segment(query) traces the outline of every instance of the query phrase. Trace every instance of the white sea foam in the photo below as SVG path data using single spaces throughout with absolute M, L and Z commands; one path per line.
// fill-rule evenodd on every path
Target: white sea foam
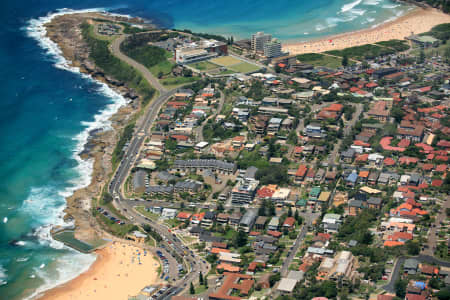
M 29 260 L 29 257 L 19 257 L 21 258 L 17 258 L 16 261 L 19 262 L 25 262 Z
M 97 129 L 111 129 L 110 117 L 117 112 L 119 108 L 127 103 L 126 99 L 103 83 L 97 81 L 99 85 L 98 92 L 108 97 L 112 100 L 104 109 L 94 116 L 94 121 L 81 123 L 86 128 L 72 139 L 77 142 L 73 152 L 73 158 L 77 161 L 76 172 L 80 175 L 70 182 L 71 186 L 63 190 L 57 190 L 51 187 L 33 187 L 27 200 L 24 201 L 22 208 L 41 224 L 34 233 L 40 243 L 56 249 L 67 248 L 64 244 L 52 239 L 50 231 L 54 225 L 65 226 L 72 226 L 74 223 L 67 223 L 63 219 L 65 204 L 65 198 L 71 196 L 75 190 L 88 186 L 92 180 L 93 160 L 82 160 L 79 155 L 87 142 L 91 131 Z M 45 25 L 57 16 L 68 14 L 105 11 L 100 8 L 81 10 L 62 9 L 46 16 L 30 20 L 26 30 L 28 35 L 36 40 L 54 62 L 54 66 L 80 75 L 88 80 L 94 81 L 90 76 L 81 73 L 79 69 L 70 65 L 71 63 L 62 56 L 62 52 L 58 45 L 48 38 Z M 44 280 L 45 284 L 41 286 L 31 295 L 26 299 L 31 299 L 40 293 L 70 280 L 87 270 L 95 260 L 95 255 L 88 255 L 79 253 L 71 249 L 70 254 L 57 258 L 57 274 L 53 271 L 43 267 L 36 270 L 36 274 Z
M 0 265 L 0 286 L 3 285 L 7 284 L 7 279 L 6 281 L 7 276 L 6 271 L 4 267 Z
M 359 5 L 362 1 L 363 0 L 356 0 L 356 1 L 346 4 L 341 7 L 341 12 L 343 13 L 351 10 L 355 7 Z
M 370 5 L 374 6 L 379 4 L 382 1 L 380 0 L 366 0 L 362 3 L 365 5 Z
M 24 241 L 19 241 L 15 243 L 15 245 L 20 246 L 25 246 L 26 244 L 26 242 Z
M 87 271 L 92 263 L 96 260 L 96 255 L 87 255 L 76 252 L 61 256 L 56 259 L 56 268 L 52 268 L 48 266 L 34 268 L 33 271 L 38 277 L 44 279 L 45 283 L 41 286 L 31 295 L 26 298 L 26 300 L 32 299 L 43 292 L 56 286 L 60 285 L 77 277 L 78 275 Z M 34 278 L 34 274 L 29 277 Z
M 316 31 L 322 31 L 326 29 L 327 27 L 321 24 L 317 24 L 315 27 Z
M 3 222 L 5 225 L 8 221 L 8 218 L 6 217 L 3 218 Z
M 364 15 L 366 12 L 366 10 L 362 9 L 351 9 L 353 10 L 348 11 L 352 14 L 360 16 Z
M 386 4 L 381 6 L 383 7 L 381 8 L 388 9 L 392 9 L 396 8 L 400 6 L 399 4 Z

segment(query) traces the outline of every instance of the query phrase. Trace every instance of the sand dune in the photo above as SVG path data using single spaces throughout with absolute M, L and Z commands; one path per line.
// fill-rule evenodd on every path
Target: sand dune
M 393 21 L 385 23 L 373 28 L 347 33 L 306 42 L 290 43 L 283 44 L 283 49 L 291 54 L 315 53 L 333 50 L 337 50 L 360 45 L 393 39 L 403 39 L 413 33 L 416 34 L 426 32 L 436 25 L 444 23 L 450 23 L 450 15 L 434 9 L 425 9 L 417 8 L 411 12 Z

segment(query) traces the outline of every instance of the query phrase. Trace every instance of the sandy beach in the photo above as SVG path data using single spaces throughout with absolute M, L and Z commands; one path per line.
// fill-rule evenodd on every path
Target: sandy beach
M 134 296 L 138 294 L 142 288 L 148 285 L 154 284 L 158 282 L 158 272 L 159 262 L 155 259 L 151 253 L 135 246 L 117 242 L 109 244 L 102 249 L 97 251 L 97 259 L 90 269 L 73 280 L 63 285 L 48 291 L 39 299 L 44 300 L 99 300 L 103 299 L 114 300 L 126 300 L 130 296 Z
M 444 23 L 450 23 L 450 15 L 444 13 L 435 9 L 427 9 L 417 8 L 401 17 L 373 28 L 357 31 L 305 42 L 291 43 L 283 44 L 283 50 L 288 51 L 292 54 L 314 53 L 340 49 L 394 39 L 402 39 L 413 34 L 417 34 L 429 31 L 434 26 Z

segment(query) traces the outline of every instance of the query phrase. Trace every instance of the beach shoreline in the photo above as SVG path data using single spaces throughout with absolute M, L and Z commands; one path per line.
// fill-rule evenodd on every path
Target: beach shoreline
M 113 102 L 116 107 L 108 119 L 108 128 L 97 128 L 88 132 L 82 149 L 77 149 L 75 154 L 81 164 L 93 164 L 88 168 L 91 174 L 79 174 L 83 176 L 89 176 L 89 183 L 80 188 L 74 190 L 72 194 L 65 198 L 66 202 L 64 219 L 68 224 L 75 223 L 75 238 L 88 242 L 104 238 L 112 240 L 121 241 L 104 230 L 101 225 L 92 214 L 92 199 L 98 198 L 113 171 L 113 167 L 111 163 L 112 154 L 118 141 L 120 132 L 141 109 L 140 98 L 135 101 L 125 101 Z M 106 15 L 100 12 L 72 11 L 66 13 L 57 13 L 42 24 L 45 29 L 45 38 L 49 39 L 54 45 L 46 46 L 55 48 L 51 53 L 56 56 L 57 62 L 55 66 L 78 74 L 100 84 L 102 88 L 109 89 L 112 98 L 126 98 L 126 94 L 133 93 L 131 89 L 106 76 L 89 58 L 88 49 L 81 35 L 81 30 L 69 30 L 80 26 L 85 20 L 98 17 L 122 20 L 124 17 L 117 15 Z M 74 278 L 49 289 L 38 290 L 28 298 L 51 299 L 85 299 L 87 298 L 62 297 L 59 295 L 67 295 L 67 290 L 78 293 L 85 288 L 78 283 L 105 268 L 115 268 L 120 267 L 119 261 L 107 259 L 112 255 L 106 250 L 110 245 L 95 251 L 97 258 L 85 271 Z M 139 286 L 130 291 L 129 295 L 134 295 L 147 285 L 158 282 L 158 277 L 152 278 L 144 282 L 137 281 Z M 154 264 L 145 271 L 151 274 L 157 274 L 156 269 L 160 264 L 156 259 Z M 142 252 L 147 246 L 136 244 L 135 248 Z M 113 298 L 115 288 L 111 288 L 113 295 L 107 299 L 122 299 L 120 298 Z M 116 284 L 118 290 L 122 288 Z
M 131 244 L 120 242 L 112 242 L 101 249 L 95 251 L 97 258 L 88 270 L 72 280 L 47 291 L 37 299 L 44 300 L 64 300 L 69 299 L 73 300 L 106 299 L 126 299 L 130 296 L 137 296 L 143 287 L 150 285 L 158 284 L 158 271 L 159 263 L 150 251 Z
M 90 146 L 88 150 L 83 152 L 84 159 L 93 159 L 93 167 L 90 184 L 86 187 L 76 190 L 71 197 L 66 198 L 67 205 L 65 210 L 67 219 L 74 219 L 76 226 L 76 237 L 83 240 L 90 240 L 107 236 L 97 221 L 91 214 L 91 199 L 99 196 L 112 171 L 111 156 L 118 139 L 118 133 L 126 125 L 128 120 L 140 109 L 128 104 L 119 109 L 110 119 L 112 130 L 104 131 L 94 135 L 90 141 Z M 381 33 L 393 26 L 402 25 L 402 31 L 398 34 L 404 34 L 403 26 L 408 26 L 416 20 L 424 19 L 428 20 L 436 15 L 434 22 L 427 22 L 420 26 L 418 33 L 427 31 L 437 24 L 445 23 L 444 19 L 450 22 L 450 16 L 436 10 L 416 8 L 405 15 L 375 27 L 305 42 L 287 43 L 283 44 L 283 48 L 293 54 L 298 54 L 334 50 L 392 39 Z M 125 91 L 110 83 L 105 76 L 98 75 L 98 71 L 88 58 L 87 49 L 83 47 L 83 43 L 80 39 L 81 34 L 69 36 L 65 29 L 75 25 L 69 21 L 77 18 L 77 16 L 67 17 L 63 15 L 56 18 L 46 25 L 48 30 L 47 35 L 60 48 L 63 55 L 72 67 L 79 68 L 80 73 L 89 75 L 92 79 L 107 85 L 114 90 L 120 93 Z M 112 259 L 113 254 L 108 251 L 110 244 L 103 249 L 97 250 L 97 258 L 87 271 L 72 280 L 57 287 L 44 292 L 40 299 L 50 300 L 69 299 L 101 299 L 99 298 L 87 298 L 94 295 L 91 288 L 89 296 L 83 298 L 75 298 L 80 295 L 85 283 L 95 281 L 97 285 L 102 286 L 99 280 L 92 279 L 98 274 L 113 265 L 120 265 L 117 260 Z M 147 274 L 158 274 L 152 268 Z M 376 34 L 382 34 L 379 41 L 375 39 Z M 84 16 L 94 16 L 98 13 L 88 13 Z M 66 21 L 65 27 L 58 27 Z M 152 281 L 157 282 L 157 276 Z M 117 288 L 122 288 L 120 283 Z M 353 39 L 353 41 L 349 41 L 349 37 Z M 330 39 L 335 42 L 329 43 Z M 423 31 L 424 27 L 429 29 Z M 140 286 L 141 290 L 145 285 Z M 372 37 L 371 33 L 376 33 Z
M 450 23 L 450 15 L 444 13 L 434 8 L 423 8 L 417 7 L 404 15 L 390 21 L 385 22 L 373 27 L 339 34 L 301 42 L 289 42 L 283 43 L 283 50 L 295 55 L 309 53 L 319 53 L 334 50 L 341 50 L 345 48 L 357 46 L 395 39 L 403 40 L 409 35 L 423 33 L 428 31 L 434 26 L 445 23 Z

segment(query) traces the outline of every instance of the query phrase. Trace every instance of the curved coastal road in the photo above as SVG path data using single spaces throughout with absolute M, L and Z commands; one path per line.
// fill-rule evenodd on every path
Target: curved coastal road
M 162 85 L 160 83 L 156 77 L 148 70 L 148 68 L 136 61 L 121 52 L 120 47 L 121 43 L 130 35 L 122 35 L 113 41 L 111 45 L 110 49 L 113 55 L 130 65 L 134 68 L 137 69 L 150 84 L 152 86 L 157 89 L 160 93 L 167 92 L 166 88 Z
M 175 282 L 169 282 L 175 285 L 166 291 L 161 297 L 162 300 L 181 292 L 188 287 L 190 283 L 198 280 L 198 273 L 207 274 L 210 268 L 208 263 L 192 252 L 174 235 L 170 232 L 168 228 L 137 213 L 133 209 L 133 202 L 126 198 L 122 192 L 122 187 L 135 162 L 138 157 L 140 150 L 153 123 L 156 119 L 160 109 L 173 94 L 177 92 L 177 89 L 167 91 L 149 71 L 146 67 L 120 52 L 120 44 L 127 36 L 121 36 L 114 41 L 111 47 L 112 54 L 126 62 L 141 72 L 145 79 L 160 92 L 159 97 L 151 102 L 146 109 L 143 119 L 132 138 L 116 171 L 108 187 L 108 190 L 114 198 L 113 204 L 120 212 L 130 220 L 137 224 L 148 224 L 159 234 L 163 237 L 167 250 L 172 250 L 180 256 L 181 256 L 189 269 L 187 275 Z M 172 269 L 177 266 L 171 266 Z

